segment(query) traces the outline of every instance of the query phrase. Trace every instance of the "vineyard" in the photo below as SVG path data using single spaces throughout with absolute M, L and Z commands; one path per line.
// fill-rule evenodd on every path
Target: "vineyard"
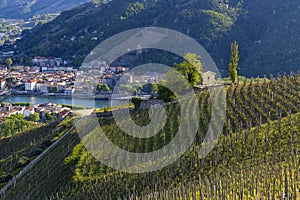
M 226 111 L 227 115 L 222 134 L 213 150 L 203 159 L 199 158 L 198 153 L 201 147 L 211 119 L 211 94 L 205 89 L 199 92 L 200 126 L 193 143 L 185 154 L 172 164 L 158 171 L 139 174 L 121 172 L 108 167 L 94 158 L 75 134 L 70 134 L 54 149 L 23 179 L 7 192 L 6 199 L 38 198 L 57 199 L 162 199 L 294 199 L 300 198 L 300 158 L 299 154 L 300 144 L 300 74 L 292 74 L 258 81 L 248 80 L 226 87 Z M 166 106 L 167 120 L 163 129 L 154 136 L 142 139 L 130 136 L 123 132 L 117 125 L 112 116 L 99 116 L 98 121 L 109 139 L 115 144 L 125 150 L 144 153 L 156 151 L 169 143 L 176 137 L 180 123 L 180 117 L 188 117 L 190 112 L 196 112 L 194 101 L 187 101 L 187 112 L 180 112 L 180 103 L 171 103 Z M 139 110 L 131 113 L 131 117 L 137 124 L 142 126 L 148 124 L 150 120 L 148 110 Z M 96 140 L 92 124 L 88 127 L 91 134 L 85 136 Z M 116 154 L 108 148 L 106 153 L 112 157 Z M 140 167 L 147 164 L 147 160 L 144 160 Z M 151 136 L 151 130 L 147 130 L 147 135 Z M 30 191 L 26 191 L 29 182 Z M 122 123 L 126 124 L 126 118 Z
M 4 138 L 0 140 L 0 144 L 1 148 L 0 153 L 0 186 L 3 186 L 11 179 L 16 175 L 26 166 L 46 149 L 53 143 L 62 135 L 64 131 L 68 130 L 70 127 L 68 123 L 72 118 L 68 118 L 59 124 L 57 122 L 53 122 L 47 125 L 39 126 L 28 131 L 24 131 L 13 135 L 14 136 Z

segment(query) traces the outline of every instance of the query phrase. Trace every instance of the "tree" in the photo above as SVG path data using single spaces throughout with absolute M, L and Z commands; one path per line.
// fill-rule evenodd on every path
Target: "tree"
M 57 120 L 57 117 L 50 114 L 51 113 L 46 113 L 45 117 L 46 121 L 53 121 Z
M 27 56 L 22 56 L 21 60 L 22 58 L 22 63 L 25 65 L 31 66 L 33 63 L 33 61 L 31 57 Z
M 58 86 L 49 86 L 48 89 L 49 92 L 52 93 L 58 93 L 59 91 L 59 90 Z
M 154 83 L 152 83 L 151 86 L 152 88 L 152 92 L 153 94 L 158 92 L 158 85 Z
M 237 81 L 238 76 L 237 69 L 238 71 L 239 54 L 239 46 L 235 40 L 231 45 L 231 56 L 229 66 L 229 76 L 232 82 L 232 83 L 236 83 Z
M 142 99 L 138 97 L 133 97 L 132 100 L 131 100 L 134 105 L 135 109 L 135 110 L 139 109 L 142 101 Z
M 96 89 L 98 93 L 99 92 L 107 92 L 111 90 L 109 86 L 106 84 L 98 84 Z
M 33 127 L 33 123 L 25 120 L 24 117 L 24 115 L 20 114 L 16 115 L 12 115 L 6 118 L 2 124 L 0 124 L 0 138 L 4 136 L 5 137 L 7 137 L 13 135 L 13 134 L 21 132 L 25 130 Z
M 9 41 L 9 36 L 8 35 L 4 35 L 3 40 L 4 38 L 5 43 L 7 41 Z
M 16 85 L 17 81 L 18 80 L 14 77 L 10 77 L 6 79 L 6 82 L 4 87 L 8 89 L 12 88 Z
M 36 122 L 40 121 L 40 118 L 38 113 L 32 113 L 34 114 L 30 114 L 27 119 L 29 121 Z
M 169 102 L 178 98 L 178 96 L 184 96 L 188 92 L 191 87 L 191 86 L 195 86 L 200 80 L 200 72 L 202 65 L 200 61 L 200 57 L 195 54 L 188 53 L 185 57 L 185 61 L 182 62 L 178 64 L 174 64 L 175 68 L 176 69 L 170 71 L 165 74 L 162 80 L 160 80 L 158 87 L 158 98 L 163 100 L 165 102 Z
M 201 78 L 200 71 L 201 73 L 202 64 L 200 60 L 200 56 L 197 55 L 192 53 L 187 53 L 184 58 L 186 60 L 178 64 L 174 64 L 177 71 L 186 78 L 191 85 L 194 86 L 200 82 Z
M 119 89 L 124 92 L 128 94 L 135 94 L 133 95 L 137 94 L 137 89 L 132 86 L 133 85 L 127 84 L 120 84 L 120 85 Z
M 177 94 L 173 93 L 170 89 L 165 86 L 161 84 L 159 84 L 158 87 L 158 98 L 164 101 L 165 102 L 171 102 L 171 101 L 176 99 L 177 98 L 178 98 Z
M 143 85 L 141 84 L 136 84 L 135 86 L 135 90 L 136 89 L 139 91 L 143 90 Z
M 12 59 L 11 58 L 7 58 L 5 61 L 8 68 L 10 68 L 13 63 Z
M 91 2 L 95 5 L 99 5 L 100 4 L 100 0 L 91 0 Z

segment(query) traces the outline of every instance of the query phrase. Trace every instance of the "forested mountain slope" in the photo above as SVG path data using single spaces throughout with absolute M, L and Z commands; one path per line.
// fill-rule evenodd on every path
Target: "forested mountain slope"
M 131 0 L 127 1 L 115 0 L 104 5 L 96 6 L 90 3 L 66 12 L 52 22 L 36 29 L 26 35 L 18 44 L 18 50 L 26 55 L 60 56 L 75 59 L 75 64 L 79 65 L 85 56 L 97 45 L 105 39 L 117 33 L 133 28 L 151 26 L 164 27 L 177 30 L 194 38 L 204 46 L 212 56 L 221 70 L 226 76 L 230 52 L 230 43 L 235 40 L 240 44 L 241 55 L 240 66 L 242 75 L 252 76 L 283 72 L 295 71 L 299 70 L 300 54 L 300 29 L 298 24 L 300 16 L 300 2 L 291 0 L 216 0 L 182 0 L 178 1 L 168 0 Z

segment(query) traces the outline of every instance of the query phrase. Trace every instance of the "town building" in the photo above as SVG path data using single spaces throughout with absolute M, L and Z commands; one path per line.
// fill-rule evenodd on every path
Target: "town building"
M 65 89 L 64 94 L 69 95 L 73 94 L 75 90 L 74 87 L 69 87 Z
M 4 90 L 5 88 L 6 80 L 5 79 L 1 79 L 0 82 L 0 90 Z
M 23 112 L 24 118 L 28 118 L 30 115 L 35 113 L 34 108 L 26 108 L 26 110 L 25 108 Z
M 203 81 L 203 85 L 214 85 L 216 82 L 215 78 L 216 74 L 217 73 L 210 71 L 206 71 L 208 72 L 203 73 L 202 77 Z
M 28 91 L 34 91 L 36 88 L 37 81 L 35 80 L 30 80 L 26 82 L 25 85 L 25 90 Z

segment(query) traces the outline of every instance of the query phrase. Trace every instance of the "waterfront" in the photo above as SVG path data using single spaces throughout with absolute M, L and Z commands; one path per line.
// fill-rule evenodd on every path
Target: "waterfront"
M 3 102 L 16 103 L 21 103 L 19 102 L 26 103 L 30 103 L 31 105 L 36 104 L 50 103 L 57 104 L 64 104 L 78 106 L 82 106 L 88 108 L 100 108 L 107 107 L 111 106 L 111 104 L 115 105 L 119 105 L 126 102 L 127 101 L 113 100 L 96 100 L 96 101 L 92 99 L 75 99 L 64 97 L 58 97 L 40 96 L 20 95 L 13 95 L 9 96 L 3 98 L 5 99 L 1 100 Z

